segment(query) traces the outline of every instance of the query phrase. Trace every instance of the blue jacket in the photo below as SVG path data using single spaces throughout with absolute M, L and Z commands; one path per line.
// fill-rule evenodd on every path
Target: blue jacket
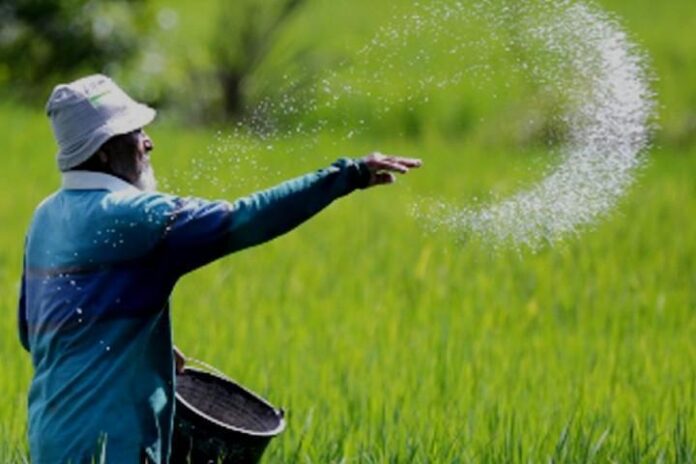
M 146 453 L 154 463 L 167 463 L 173 426 L 174 378 L 171 329 L 168 301 L 177 280 L 186 273 L 237 250 L 263 243 L 294 228 L 340 197 L 368 184 L 369 172 L 362 163 L 343 158 L 331 166 L 231 203 L 190 198 L 141 191 L 111 175 L 75 170 L 64 173 L 63 188 L 43 201 L 36 211 L 27 236 L 19 308 L 19 332 L 22 345 L 30 352 L 35 371 L 28 397 L 30 454 L 33 464 L 81 463 L 105 457 L 107 463 L 138 464 Z

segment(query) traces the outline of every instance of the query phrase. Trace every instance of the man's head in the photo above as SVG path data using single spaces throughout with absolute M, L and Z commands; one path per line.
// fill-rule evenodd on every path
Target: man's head
M 102 75 L 92 75 L 67 84 L 62 84 L 55 87 L 46 106 L 47 113 L 50 118 L 54 134 L 59 146 L 57 157 L 59 169 L 63 171 L 78 169 L 86 169 L 107 172 L 118 176 L 140 188 L 153 188 L 154 177 L 150 165 L 148 152 L 152 149 L 152 142 L 141 129 L 154 119 L 156 113 L 153 109 L 134 101 L 109 78 Z
M 152 191 L 156 190 L 156 181 L 150 159 L 149 152 L 154 149 L 154 144 L 144 130 L 138 129 L 129 133 L 115 136 L 102 145 L 94 155 L 84 162 L 73 168 L 75 170 L 84 170 L 102 172 L 114 175 L 132 184 L 141 190 Z

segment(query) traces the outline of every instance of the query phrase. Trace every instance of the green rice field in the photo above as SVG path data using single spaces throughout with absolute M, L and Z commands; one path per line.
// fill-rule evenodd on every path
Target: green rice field
M 506 145 L 492 146 L 480 138 L 445 136 L 426 128 L 416 136 L 370 133 L 337 142 L 329 132 L 315 137 L 300 135 L 276 142 L 271 149 L 239 139 L 216 155 L 225 127 L 187 128 L 165 118 L 147 129 L 155 144 L 153 163 L 162 188 L 179 194 L 232 199 L 328 164 L 340 156 L 360 156 L 375 150 L 423 158 L 424 166 L 391 186 L 357 192 L 338 201 L 305 225 L 265 245 L 237 253 L 182 278 L 171 299 L 175 342 L 187 356 L 208 362 L 286 411 L 287 429 L 269 444 L 263 463 L 696 463 L 696 147 L 691 138 L 696 69 L 685 57 L 694 58 L 692 31 L 696 15 L 692 3 L 681 0 L 655 10 L 653 30 L 645 2 L 612 1 L 603 4 L 628 17 L 627 23 L 654 58 L 662 129 L 621 203 L 604 218 L 563 241 L 533 250 L 504 248 L 496 250 L 474 238 L 428 227 L 411 209 L 425 196 L 455 201 L 494 192 L 502 196 L 537 180 L 551 155 L 531 145 L 517 151 Z M 24 235 L 36 204 L 60 186 L 49 123 L 40 108 L 4 101 L 0 103 L 0 190 L 0 396 L 0 463 L 28 462 L 26 431 L 26 395 L 32 372 L 29 355 L 22 350 L 17 335 L 16 309 Z M 187 22 L 191 7 L 180 3 L 182 27 L 204 34 L 201 18 Z M 259 155 L 255 161 L 233 159 L 235 143 Z M 669 29 L 681 17 L 680 28 Z
M 495 251 L 475 241 L 463 242 L 448 233 L 430 233 L 407 212 L 417 192 L 473 191 L 506 160 L 460 146 L 397 142 L 382 144 L 410 154 L 426 153 L 424 168 L 391 187 L 361 192 L 341 200 L 305 226 L 265 246 L 241 252 L 183 278 L 172 297 L 175 341 L 187 355 L 209 362 L 287 410 L 288 428 L 269 448 L 264 462 L 693 462 L 696 456 L 696 272 L 696 157 L 654 149 L 638 181 L 617 210 L 603 222 L 562 244 L 536 252 Z M 23 235 L 35 204 L 58 186 L 49 130 L 41 114 L 3 106 L 0 119 L 8 134 L 3 140 L 5 196 L 0 197 L 0 280 L 3 312 L 0 345 L 4 373 L 0 377 L 0 461 L 11 462 L 25 453 L 26 391 L 31 375 L 30 360 L 17 341 L 15 308 Z M 156 146 L 155 164 L 161 178 L 174 177 L 213 137 L 205 132 L 184 134 L 166 126 L 151 130 Z M 337 153 L 323 152 L 321 144 L 306 155 L 306 164 L 320 165 Z M 192 193 L 211 196 L 217 193 L 204 178 L 190 183 Z M 276 166 L 283 176 L 304 172 L 288 159 Z M 458 181 L 444 177 L 449 162 L 464 167 Z M 236 168 L 228 179 L 231 198 L 241 194 L 233 176 L 245 177 Z M 344 147 L 346 153 L 363 153 L 367 141 Z

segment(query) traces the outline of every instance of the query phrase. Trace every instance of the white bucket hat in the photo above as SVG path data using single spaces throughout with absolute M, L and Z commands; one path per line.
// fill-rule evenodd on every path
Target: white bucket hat
M 46 111 L 51 121 L 54 135 L 59 147 L 57 155 L 58 168 L 62 171 L 67 171 L 87 160 L 111 137 L 128 133 L 143 127 L 154 120 L 157 111 L 147 106 L 136 102 L 132 99 L 108 77 L 98 74 L 86 77 L 67 84 L 61 84 L 55 87 L 46 106 Z

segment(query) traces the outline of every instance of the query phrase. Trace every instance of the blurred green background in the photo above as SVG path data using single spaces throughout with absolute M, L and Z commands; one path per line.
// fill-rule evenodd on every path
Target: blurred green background
M 293 76 L 304 85 L 322 75 L 321 71 L 341 63 L 353 64 L 360 61 L 358 53 L 376 33 L 378 27 L 392 20 L 396 13 L 416 10 L 408 1 L 355 3 L 318 0 L 279 0 L 220 2 L 209 0 L 195 3 L 148 0 L 99 1 L 19 0 L 1 5 L 0 66 L 0 86 L 4 100 L 20 100 L 36 107 L 45 101 L 53 85 L 96 71 L 107 72 L 137 97 L 160 108 L 165 117 L 202 125 L 240 119 L 265 98 L 278 96 L 283 86 L 282 76 Z M 692 33 L 696 20 L 693 5 L 685 1 L 676 1 L 667 6 L 657 6 L 646 0 L 633 1 L 605 0 L 596 3 L 616 16 L 633 41 L 648 54 L 660 107 L 659 115 L 660 129 L 655 136 L 657 145 L 683 148 L 692 146 L 696 131 L 695 61 Z M 420 121 L 437 115 L 443 109 L 425 105 L 415 118 Z M 397 61 L 394 72 L 414 70 Z M 443 72 L 452 74 L 458 71 L 445 62 Z M 396 127 L 390 126 L 383 131 L 393 133 Z M 458 31 L 465 39 L 468 31 Z
M 186 195 L 233 198 L 347 155 L 357 156 L 375 149 L 424 157 L 425 167 L 392 187 L 349 196 L 298 230 L 267 245 L 228 258 L 184 278 L 173 295 L 174 337 L 185 353 L 211 363 L 288 410 L 288 428 L 267 450 L 265 462 L 692 462 L 696 461 L 696 42 L 696 8 L 691 1 L 603 0 L 595 4 L 613 14 L 647 57 L 658 104 L 654 140 L 638 178 L 617 209 L 603 221 L 560 243 L 537 250 L 492 250 L 484 244 L 425 228 L 407 210 L 423 195 L 461 200 L 507 194 L 538 178 L 550 159 L 548 127 L 524 128 L 516 122 L 531 109 L 492 97 L 492 90 L 505 87 L 506 73 L 498 71 L 484 89 L 474 86 L 445 89 L 429 102 L 407 100 L 408 48 L 362 64 L 360 51 L 382 26 L 414 8 L 410 1 L 251 0 L 186 2 L 161 0 L 99 1 L 18 0 L 0 3 L 0 151 L 4 156 L 0 201 L 0 354 L 3 360 L 0 389 L 0 462 L 22 462 L 26 455 L 26 390 L 31 377 L 30 361 L 17 342 L 15 310 L 24 234 L 36 204 L 59 186 L 54 144 L 43 107 L 53 85 L 94 72 L 107 72 L 133 96 L 159 108 L 159 119 L 148 131 L 155 141 L 154 163 L 163 189 Z M 364 74 L 340 76 L 393 107 L 388 114 L 376 114 L 374 100 L 343 98 L 334 112 L 306 104 L 327 71 L 352 68 Z M 268 134 L 255 108 L 293 95 L 273 123 L 285 129 L 303 124 L 320 130 Z M 443 59 L 432 72 L 441 77 L 459 71 Z M 532 109 L 551 121 L 551 106 Z M 373 66 L 379 79 L 363 79 Z

